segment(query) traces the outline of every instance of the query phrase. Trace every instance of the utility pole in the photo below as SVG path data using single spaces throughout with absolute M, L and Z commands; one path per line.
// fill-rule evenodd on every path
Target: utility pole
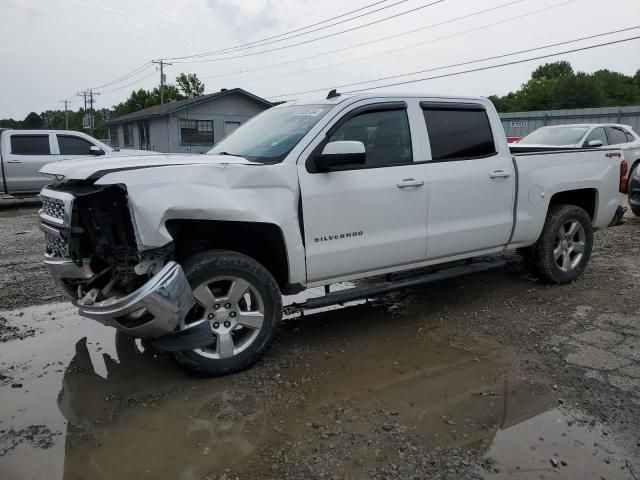
M 161 65 L 160 66 L 160 103 L 163 104 L 164 102 L 164 86 L 166 82 L 166 78 L 164 72 L 164 68 L 162 68 L 166 65 L 171 65 L 173 64 L 163 61 L 165 60 L 159 59 L 161 60 L 152 60 L 152 63 Z
M 94 99 L 94 95 L 96 96 L 100 94 L 98 93 L 94 93 L 93 90 L 89 90 L 89 98 L 90 110 L 94 111 L 93 110 Z
M 93 109 L 94 103 L 94 97 L 100 94 L 91 90 L 78 92 L 77 95 L 83 97 L 84 103 L 83 128 L 88 129 L 92 131 L 94 127 Z M 89 103 L 90 109 L 87 113 L 87 99 L 89 99 Z
M 71 103 L 67 100 L 63 100 L 62 103 L 64 103 L 65 119 L 65 129 L 68 130 L 69 130 L 68 116 L 68 104 Z
M 88 92 L 86 91 L 81 91 L 83 92 L 79 92 L 75 95 L 82 97 L 83 97 L 84 101 L 84 109 L 86 112 L 87 106 L 87 100 Z

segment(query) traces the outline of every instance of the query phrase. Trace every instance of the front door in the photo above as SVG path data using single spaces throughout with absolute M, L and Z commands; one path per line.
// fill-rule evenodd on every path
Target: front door
M 510 152 L 504 139 L 494 139 L 492 132 L 502 132 L 495 114 L 493 129 L 484 105 L 471 103 L 443 103 L 421 102 L 424 120 L 426 124 L 432 157 L 428 167 L 429 186 L 428 235 L 427 255 L 429 260 L 467 254 L 503 246 L 508 243 L 513 223 L 515 187 L 515 171 Z
M 426 222 L 427 204 L 426 165 L 413 163 L 417 143 L 413 146 L 406 105 L 402 102 L 363 105 L 346 113 L 341 118 L 329 125 L 321 143 L 314 148 L 314 153 L 321 150 L 328 142 L 344 140 L 361 141 L 366 149 L 366 163 L 324 173 L 318 172 L 313 161 L 313 153 L 301 159 L 298 166 L 301 189 L 307 264 L 307 280 L 310 284 L 347 277 L 356 277 L 366 272 L 424 260 L 426 252 Z

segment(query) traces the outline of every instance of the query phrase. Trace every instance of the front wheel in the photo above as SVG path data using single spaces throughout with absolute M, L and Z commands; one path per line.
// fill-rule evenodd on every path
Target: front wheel
M 557 205 L 550 208 L 543 230 L 536 244 L 531 247 L 530 257 L 533 263 L 531 270 L 536 276 L 550 283 L 563 284 L 571 282 L 578 278 L 586 268 L 591 255 L 593 243 L 593 231 L 590 217 L 582 208 L 572 205 Z
M 281 293 L 273 277 L 260 263 L 245 255 L 235 252 L 220 250 L 212 250 L 196 254 L 184 263 L 183 268 L 191 286 L 196 304 L 180 327 L 185 329 L 206 321 L 212 330 L 215 339 L 213 344 L 198 349 L 176 352 L 174 356 L 178 363 L 194 373 L 209 376 L 217 376 L 236 372 L 248 368 L 263 356 L 269 347 L 282 315 L 282 304 Z

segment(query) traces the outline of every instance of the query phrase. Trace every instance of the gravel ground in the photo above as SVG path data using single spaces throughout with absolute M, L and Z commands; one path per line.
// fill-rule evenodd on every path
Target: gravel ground
M 378 301 L 285 321 L 270 353 L 255 368 L 230 377 L 208 380 L 189 378 L 166 355 L 149 351 L 108 329 L 76 317 L 69 305 L 53 303 L 60 298 L 41 263 L 42 246 L 34 208 L 0 210 L 2 243 L 0 283 L 0 342 L 0 465 L 0 471 L 24 478 L 42 478 L 36 472 L 51 472 L 50 478 L 121 478 L 248 479 L 371 478 L 375 479 L 572 478 L 638 479 L 640 472 L 640 315 L 637 308 L 640 289 L 640 219 L 630 216 L 628 224 L 596 233 L 592 264 L 578 282 L 564 286 L 546 286 L 528 275 L 515 254 L 506 255 L 510 265 L 505 269 L 416 289 Z
M 36 207 L 28 206 L 10 206 L 0 205 L 0 244 L 2 248 L 0 252 L 0 309 L 7 309 L 49 302 L 62 300 L 62 295 L 58 292 L 43 263 L 44 242 L 42 233 L 39 229 L 39 220 Z

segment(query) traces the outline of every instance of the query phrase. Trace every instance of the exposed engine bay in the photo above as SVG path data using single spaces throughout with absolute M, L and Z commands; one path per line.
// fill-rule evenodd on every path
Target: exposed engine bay
M 68 258 L 91 275 L 86 274 L 81 278 L 63 278 L 62 282 L 67 294 L 82 303 L 95 303 L 109 298 L 126 296 L 144 284 L 151 276 L 159 271 L 172 253 L 172 245 L 142 253 L 138 244 L 125 189 L 118 185 L 100 186 L 82 181 L 64 183 L 64 191 L 58 187 L 49 187 L 42 193 L 43 207 L 41 215 L 46 242 L 46 254 L 51 257 Z M 54 196 L 58 191 L 73 198 L 70 205 Z

